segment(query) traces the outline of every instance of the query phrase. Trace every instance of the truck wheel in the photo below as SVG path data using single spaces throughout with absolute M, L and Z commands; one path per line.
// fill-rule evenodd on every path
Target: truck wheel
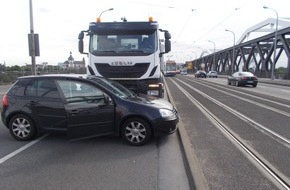
M 33 138 L 36 134 L 36 129 L 31 119 L 25 115 L 21 114 L 17 114 L 10 120 L 9 125 L 9 130 L 11 134 L 16 140 L 23 141 L 27 141 L 33 139 Z
M 144 120 L 140 118 L 131 118 L 124 122 L 123 126 L 122 124 L 121 132 L 121 136 L 123 140 L 127 143 L 131 145 L 138 146 L 143 145 L 148 142 L 151 137 L 152 133 L 152 131 L 150 125 Z

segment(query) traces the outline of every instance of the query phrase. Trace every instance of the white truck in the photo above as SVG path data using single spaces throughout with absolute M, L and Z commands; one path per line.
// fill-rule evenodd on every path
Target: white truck
M 105 77 L 117 81 L 137 93 L 146 94 L 163 98 L 164 90 L 162 68 L 163 54 L 167 53 L 171 50 L 170 33 L 166 30 L 159 29 L 159 24 L 150 17 L 149 18 L 148 22 L 127 22 L 127 20 L 120 22 L 100 22 L 99 18 L 96 22 L 91 22 L 88 30 L 81 31 L 78 38 L 79 40 L 79 53 L 88 54 L 89 61 L 87 70 L 88 74 Z M 84 53 L 84 43 L 83 41 L 85 32 L 89 38 L 89 46 L 88 53 Z M 164 38 L 160 38 L 160 33 L 164 33 Z

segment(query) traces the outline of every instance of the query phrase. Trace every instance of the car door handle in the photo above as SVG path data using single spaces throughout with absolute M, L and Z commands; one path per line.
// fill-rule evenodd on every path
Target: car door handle
M 29 105 L 36 105 L 40 103 L 37 101 L 31 101 L 30 100 Z
M 70 110 L 69 113 L 73 116 L 78 114 L 80 112 L 77 110 Z

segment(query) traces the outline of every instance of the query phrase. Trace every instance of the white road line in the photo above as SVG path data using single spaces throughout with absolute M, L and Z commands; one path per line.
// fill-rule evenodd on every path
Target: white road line
M 9 154 L 0 159 L 0 164 L 4 163 L 4 162 L 20 153 L 21 152 L 25 150 L 31 146 L 35 144 L 43 139 L 49 135 L 50 134 L 46 134 L 44 135 L 39 138 L 32 141 L 24 146 Z
M 281 91 L 285 92 L 290 93 L 290 90 L 286 90 L 282 89 Z

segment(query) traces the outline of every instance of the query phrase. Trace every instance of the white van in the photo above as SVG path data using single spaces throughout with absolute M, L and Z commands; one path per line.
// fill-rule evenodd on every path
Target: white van
M 187 75 L 187 69 L 182 69 L 180 73 L 182 75 Z

